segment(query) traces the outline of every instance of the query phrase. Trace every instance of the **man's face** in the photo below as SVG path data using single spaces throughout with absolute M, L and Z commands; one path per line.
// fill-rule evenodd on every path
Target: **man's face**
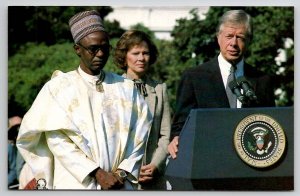
M 222 56 L 229 62 L 235 64 L 239 62 L 242 59 L 246 49 L 247 41 L 247 34 L 245 26 L 241 25 L 224 24 L 217 37 L 218 39 L 218 44 L 219 44 Z
M 94 32 L 88 35 L 81 39 L 79 43 L 74 46 L 76 53 L 80 56 L 81 60 L 80 66 L 83 71 L 91 75 L 95 75 L 99 74 L 100 70 L 104 67 L 108 59 L 110 50 L 110 46 L 108 37 L 107 33 L 98 31 L 100 32 Z

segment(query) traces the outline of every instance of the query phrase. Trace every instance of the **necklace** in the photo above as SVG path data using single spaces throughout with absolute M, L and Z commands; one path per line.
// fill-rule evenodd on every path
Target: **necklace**
M 102 83 L 104 81 L 105 77 L 105 73 L 102 69 L 100 72 L 99 78 L 96 82 L 96 90 L 99 92 L 104 92 L 104 89 Z

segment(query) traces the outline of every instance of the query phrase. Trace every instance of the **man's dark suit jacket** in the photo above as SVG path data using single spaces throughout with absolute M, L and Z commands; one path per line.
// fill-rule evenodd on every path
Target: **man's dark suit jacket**
M 230 107 L 223 82 L 219 66 L 217 57 L 212 59 L 212 60 L 201 65 L 190 69 L 184 72 L 178 87 L 176 108 L 172 123 L 171 140 L 176 136 L 178 136 L 191 109 L 200 108 L 228 108 Z M 251 84 L 259 102 L 248 106 L 251 107 L 271 107 L 275 106 L 274 89 L 272 84 L 271 77 L 264 74 L 256 70 L 246 63 L 244 63 L 244 76 Z

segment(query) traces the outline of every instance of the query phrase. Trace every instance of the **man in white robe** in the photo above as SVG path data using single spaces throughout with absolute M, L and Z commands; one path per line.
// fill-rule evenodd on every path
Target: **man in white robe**
M 22 122 L 17 140 L 18 149 L 31 169 L 35 179 L 37 189 L 42 182 L 43 188 L 52 189 L 132 189 L 136 186 L 152 118 L 146 103 L 134 87 L 133 82 L 115 74 L 103 71 L 102 69 L 107 61 L 109 53 L 107 49 L 109 42 L 107 34 L 103 28 L 101 19 L 96 11 L 86 11 L 75 15 L 70 20 L 71 31 L 75 42 L 74 50 L 81 59 L 78 69 L 70 72 L 64 73 L 58 71 L 54 72 L 52 79 L 45 84 L 29 110 L 24 117 Z

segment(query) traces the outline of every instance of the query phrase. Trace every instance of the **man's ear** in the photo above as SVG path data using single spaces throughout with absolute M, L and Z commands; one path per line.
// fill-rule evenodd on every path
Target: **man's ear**
M 75 51 L 75 52 L 77 55 L 77 56 L 81 57 L 81 53 L 80 55 L 81 51 L 80 48 L 76 43 L 73 47 Z

